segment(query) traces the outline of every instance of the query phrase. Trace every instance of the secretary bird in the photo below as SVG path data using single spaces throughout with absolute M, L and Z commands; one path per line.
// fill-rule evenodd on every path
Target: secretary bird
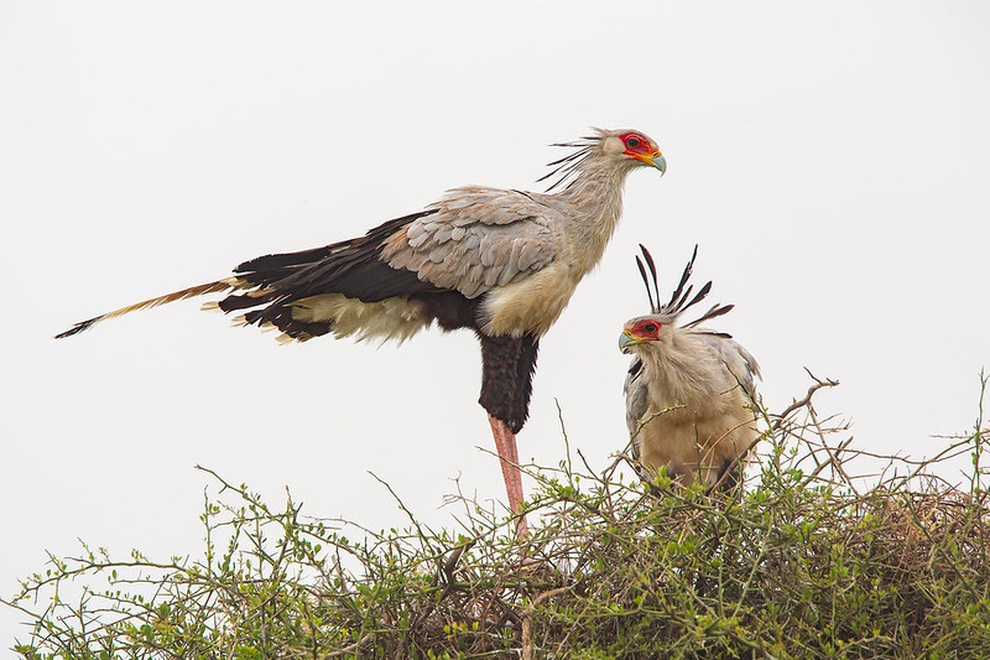
M 107 318 L 204 294 L 225 293 L 226 297 L 203 306 L 228 312 L 240 311 L 239 324 L 279 328 L 281 342 L 304 341 L 330 333 L 337 338 L 404 340 L 435 322 L 443 330 L 472 329 L 481 342 L 482 382 L 479 403 L 488 413 L 512 512 L 519 515 L 524 497 L 515 436 L 527 420 L 539 342 L 567 305 L 578 283 L 600 260 L 621 215 L 623 185 L 627 174 L 637 167 L 654 167 L 664 174 L 667 164 L 656 143 L 638 130 L 595 130 L 595 135 L 556 145 L 575 149 L 549 166 L 553 169 L 539 181 L 552 180 L 546 193 L 469 186 L 453 189 L 423 210 L 383 223 L 359 237 L 304 251 L 262 256 L 238 265 L 233 276 L 146 300 L 75 324 L 57 338 L 72 336 Z M 526 535 L 526 517 L 518 515 L 515 528 L 520 539 Z
M 652 482 L 661 466 L 672 480 L 686 487 L 698 481 L 708 488 L 718 485 L 729 489 L 740 476 L 746 454 L 758 438 L 754 415 L 755 379 L 760 376 L 759 367 L 751 354 L 727 334 L 698 326 L 730 311 L 733 305 L 714 305 L 696 319 L 687 323 L 679 323 L 681 315 L 706 297 L 713 284 L 709 281 L 691 298 L 693 287 L 689 282 L 697 252 L 697 245 L 668 303 L 661 305 L 656 266 L 648 250 L 640 245 L 644 260 L 636 259 L 650 300 L 651 314 L 628 320 L 619 339 L 619 346 L 623 353 L 634 353 L 634 358 L 625 382 L 627 425 L 633 440 L 633 455 L 643 464 L 643 477 Z

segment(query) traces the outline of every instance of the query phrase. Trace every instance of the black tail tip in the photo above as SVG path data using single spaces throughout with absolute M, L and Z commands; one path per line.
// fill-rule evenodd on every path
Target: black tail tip
M 63 339 L 77 334 L 87 329 L 95 322 L 91 320 L 77 323 L 69 329 L 60 333 L 55 335 L 53 339 Z

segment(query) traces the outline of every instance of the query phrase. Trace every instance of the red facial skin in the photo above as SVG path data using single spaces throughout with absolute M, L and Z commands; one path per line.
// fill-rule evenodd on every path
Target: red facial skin
M 651 156 L 659 152 L 658 147 L 648 138 L 636 132 L 631 132 L 620 135 L 619 138 L 625 147 L 625 154 L 632 156 Z
M 661 325 L 659 322 L 651 320 L 643 320 L 636 323 L 631 330 L 631 333 L 635 336 L 644 339 L 657 340 Z

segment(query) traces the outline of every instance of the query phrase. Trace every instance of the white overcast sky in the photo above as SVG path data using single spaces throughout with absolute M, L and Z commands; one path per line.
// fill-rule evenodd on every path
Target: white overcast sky
M 944 442 L 930 436 L 967 430 L 977 416 L 978 372 L 990 364 L 990 264 L 990 6 L 983 2 L 577 2 L 493 3 L 0 2 L 0 215 L 3 224 L 2 413 L 0 592 L 10 597 L 19 578 L 42 567 L 46 552 L 73 553 L 77 537 L 124 554 L 134 546 L 154 556 L 200 554 L 202 490 L 213 485 L 196 463 L 281 501 L 286 485 L 311 515 L 350 518 L 376 530 L 405 522 L 370 470 L 389 482 L 424 522 L 451 526 L 451 510 L 438 508 L 459 474 L 463 489 L 486 501 L 505 497 L 488 430 L 479 405 L 480 357 L 471 334 L 424 333 L 398 348 L 322 340 L 285 348 L 255 329 L 234 329 L 192 301 L 122 319 L 60 343 L 50 337 L 73 322 L 123 304 L 223 276 L 240 261 L 265 253 L 309 248 L 357 235 L 382 221 L 417 210 L 450 187 L 467 183 L 542 189 L 535 181 L 561 152 L 546 145 L 587 134 L 588 126 L 635 127 L 657 139 L 669 163 L 668 175 L 638 170 L 627 180 L 624 219 L 598 270 L 587 278 L 542 346 L 530 421 L 519 437 L 522 456 L 554 466 L 564 453 L 554 400 L 559 400 L 572 444 L 599 467 L 626 442 L 621 386 L 628 360 L 615 346 L 622 323 L 647 307 L 632 257 L 640 241 L 654 250 L 668 287 L 698 242 L 697 276 L 715 280 L 714 299 L 737 307 L 716 325 L 734 334 L 761 362 L 766 405 L 779 410 L 809 385 L 803 367 L 843 383 L 820 397 L 819 408 L 849 417 L 858 447 L 929 455 Z M 18 616 L 1 611 L 0 649 L 10 644 Z

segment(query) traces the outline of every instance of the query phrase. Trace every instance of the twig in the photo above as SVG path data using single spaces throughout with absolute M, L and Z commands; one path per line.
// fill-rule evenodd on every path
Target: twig
M 827 379 L 823 381 L 819 379 L 805 366 L 805 372 L 816 382 L 810 386 L 806 395 L 803 399 L 794 402 L 777 415 L 778 419 L 773 426 L 773 430 L 776 431 L 791 413 L 803 407 L 810 405 L 812 397 L 816 391 L 824 387 L 834 387 L 840 384 L 839 380 Z
M 471 540 L 454 548 L 448 555 L 444 561 L 442 566 L 444 575 L 446 576 L 446 582 L 448 586 L 454 585 L 456 581 L 455 576 L 456 566 L 464 552 L 470 549 L 475 544 L 476 540 Z
M 533 656 L 533 639 L 531 618 L 535 609 L 539 604 L 548 599 L 567 592 L 573 588 L 572 586 L 565 586 L 549 590 L 541 593 L 534 598 L 529 605 L 526 612 L 521 616 L 522 622 L 521 626 L 522 630 L 522 652 L 521 654 L 522 660 L 531 660 Z
M 352 653 L 356 651 L 371 637 L 371 633 L 367 633 L 355 642 L 341 649 L 325 654 L 319 656 L 320 659 L 327 658 L 338 657 Z

